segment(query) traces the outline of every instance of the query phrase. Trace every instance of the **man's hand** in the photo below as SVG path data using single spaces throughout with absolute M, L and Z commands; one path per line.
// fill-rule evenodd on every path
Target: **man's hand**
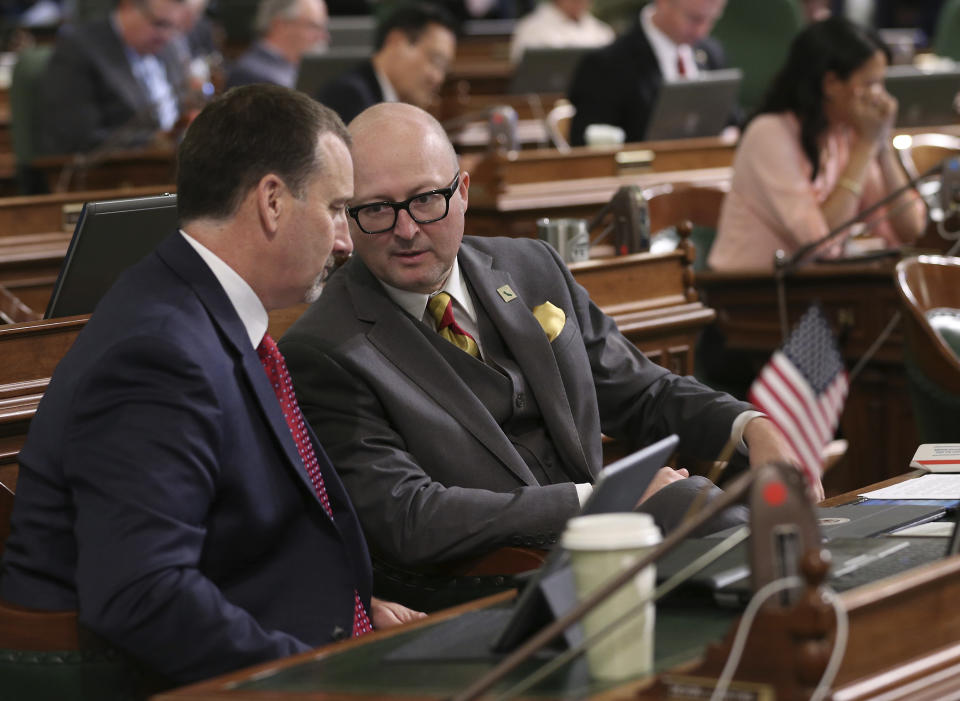
M 687 469 L 683 468 L 676 470 L 669 467 L 662 467 L 657 473 L 644 492 L 637 505 L 641 504 L 652 496 L 658 491 L 669 484 L 689 477 L 689 473 Z
M 375 597 L 371 597 L 371 610 L 373 627 L 377 630 L 411 622 L 426 617 L 425 613 L 410 609 L 398 603 L 381 600 Z
M 777 461 L 787 462 L 799 466 L 799 460 L 787 440 L 773 422 L 765 417 L 755 417 L 748 422 L 743 431 L 743 438 L 749 449 L 749 460 L 751 467 L 757 467 Z M 818 475 L 814 484 L 808 485 L 808 491 L 812 501 L 821 501 L 824 497 L 824 490 Z

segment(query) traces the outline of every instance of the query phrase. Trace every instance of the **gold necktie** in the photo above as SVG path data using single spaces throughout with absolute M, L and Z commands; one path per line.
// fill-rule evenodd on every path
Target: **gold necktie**
M 441 292 L 430 298 L 427 305 L 431 316 L 434 320 L 438 334 L 475 358 L 479 358 L 479 349 L 473 337 L 459 326 L 454 319 L 452 300 L 449 294 Z

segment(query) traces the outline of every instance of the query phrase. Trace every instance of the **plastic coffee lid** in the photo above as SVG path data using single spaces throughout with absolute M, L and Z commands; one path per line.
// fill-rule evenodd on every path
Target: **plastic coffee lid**
M 660 531 L 649 514 L 628 512 L 624 513 L 598 514 L 571 518 L 562 537 L 562 547 L 572 550 L 617 550 L 657 545 L 661 539 Z

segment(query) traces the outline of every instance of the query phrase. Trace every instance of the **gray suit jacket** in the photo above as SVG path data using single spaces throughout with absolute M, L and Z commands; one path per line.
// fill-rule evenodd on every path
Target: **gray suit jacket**
M 497 422 L 417 327 L 423 323 L 400 310 L 357 256 L 329 282 L 320 299 L 292 326 L 280 344 L 292 373 L 301 405 L 345 483 L 373 549 L 396 564 L 413 565 L 473 555 L 504 545 L 543 545 L 553 541 L 579 506 L 573 483 L 540 486 Z M 592 302 L 554 250 L 541 241 L 522 239 L 465 237 L 458 259 L 462 270 L 528 380 L 559 455 L 581 481 L 591 481 L 602 466 L 601 433 L 643 445 L 677 431 L 684 453 L 713 458 L 727 439 L 733 419 L 749 406 L 692 380 L 674 375 L 645 358 Z M 530 309 L 548 300 L 565 312 L 566 326 L 551 344 Z M 507 303 L 497 292 L 506 284 L 518 295 Z
M 85 152 L 102 145 L 109 139 L 116 148 L 142 145 L 148 142 L 159 127 L 149 96 L 133 73 L 122 42 L 108 18 L 75 27 L 66 27 L 61 31 L 43 79 L 39 87 L 42 123 L 38 147 L 42 153 L 51 154 Z M 176 49 L 170 44 L 158 56 L 166 69 L 167 77 L 175 94 L 180 95 L 184 92 L 185 68 L 178 62 Z

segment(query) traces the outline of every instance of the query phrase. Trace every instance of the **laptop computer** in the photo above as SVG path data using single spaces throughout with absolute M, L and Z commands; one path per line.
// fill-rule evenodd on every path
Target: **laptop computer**
M 956 524 L 950 539 L 931 537 L 923 538 L 901 537 L 853 538 L 839 538 L 829 541 L 825 547 L 831 552 L 831 570 L 827 584 L 838 591 L 846 591 L 957 553 L 960 546 L 960 536 Z M 745 541 L 721 556 L 678 587 L 670 597 L 674 601 L 709 599 L 722 606 L 744 607 L 753 595 L 749 567 L 750 550 L 749 541 Z M 715 538 L 689 539 L 681 543 L 657 564 L 657 581 L 665 581 L 694 559 L 704 554 L 718 542 Z
M 532 47 L 525 50 L 514 71 L 508 90 L 512 94 L 567 93 L 574 72 L 582 56 L 593 49 L 589 47 Z
M 565 551 L 557 544 L 523 590 L 512 607 L 480 610 L 427 629 L 420 635 L 393 651 L 386 659 L 397 661 L 436 659 L 456 660 L 471 659 L 489 659 L 513 649 L 551 621 L 552 617 L 549 601 L 554 591 L 561 589 L 565 595 L 571 591 L 572 585 Z M 604 468 L 596 480 L 592 494 L 581 510 L 581 515 L 632 511 L 659 469 L 664 466 L 677 447 L 679 440 L 676 435 L 671 435 Z M 576 644 L 579 631 L 571 630 L 566 633 L 566 645 Z
M 960 92 L 960 67 L 934 70 L 926 70 L 910 65 L 897 65 L 888 68 L 885 83 L 887 91 L 899 102 L 896 127 L 916 127 L 949 125 L 960 122 L 955 100 Z
M 98 302 L 123 271 L 143 258 L 157 246 L 161 240 L 176 230 L 178 221 L 175 194 L 85 203 L 79 218 L 53 290 L 44 318 L 52 318 L 91 313 Z
M 940 505 L 868 504 L 856 503 L 831 507 L 817 507 L 816 514 L 820 528 L 825 540 L 829 541 L 841 538 L 866 538 L 880 535 L 941 518 L 945 512 L 945 508 Z
M 718 136 L 729 123 L 730 115 L 734 110 L 742 79 L 742 72 L 738 69 L 701 72 L 696 78 L 663 83 L 660 88 L 656 103 L 651 113 L 644 139 L 648 141 L 714 136 Z

